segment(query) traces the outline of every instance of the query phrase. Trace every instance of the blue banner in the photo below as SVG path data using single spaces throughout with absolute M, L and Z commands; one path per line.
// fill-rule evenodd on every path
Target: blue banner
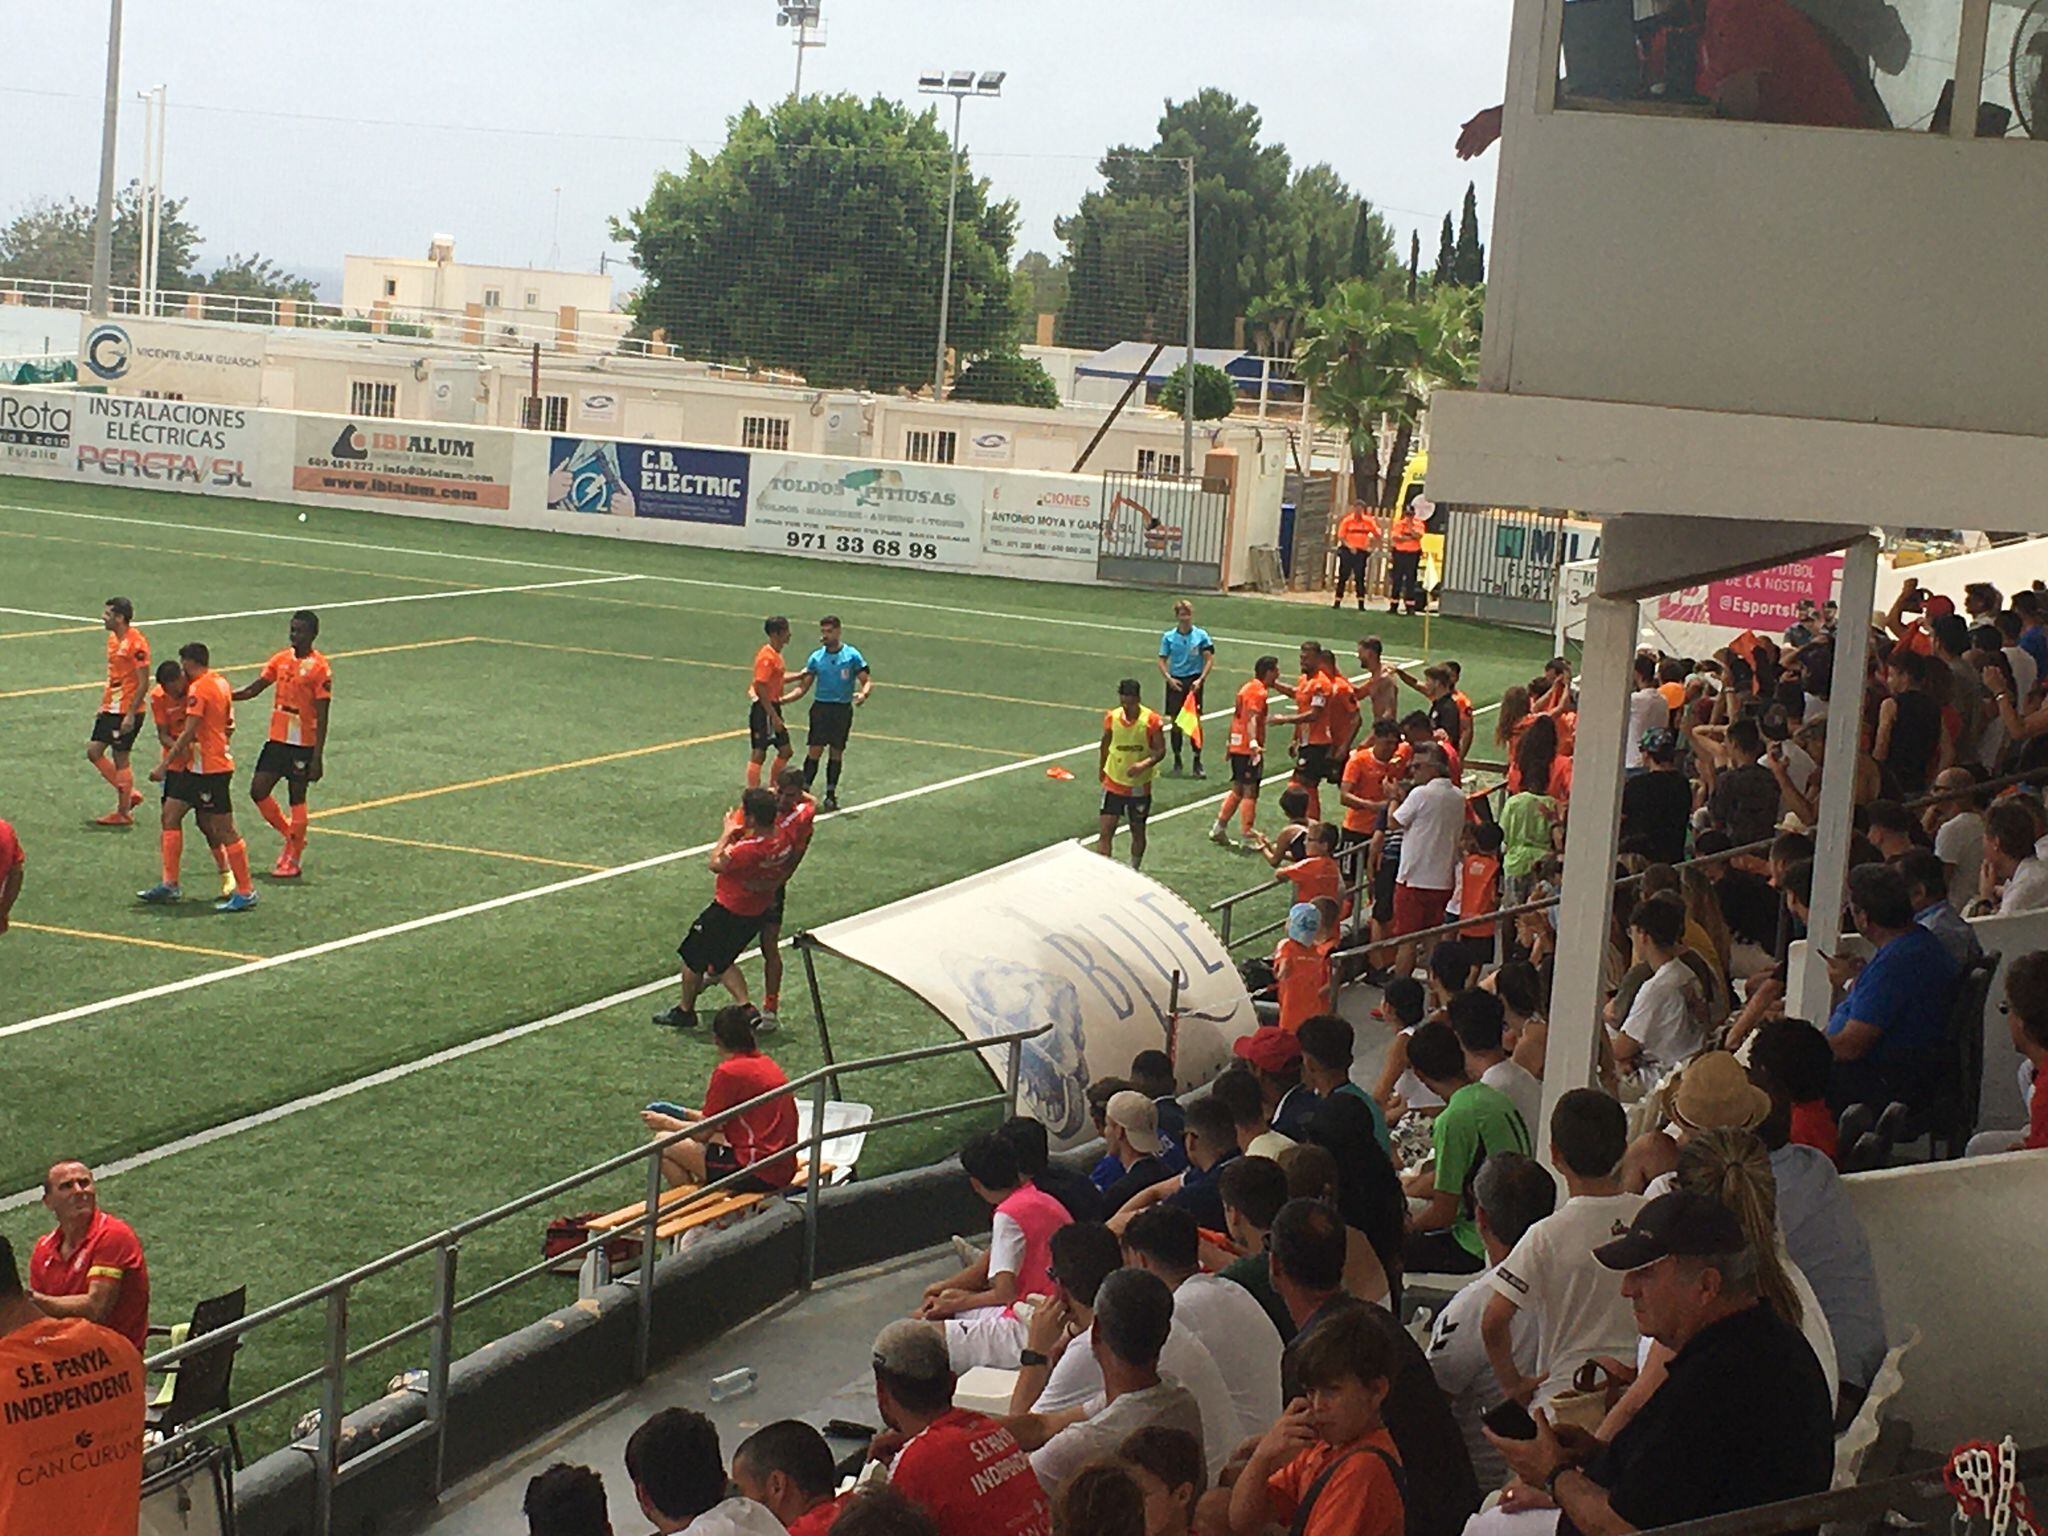
M 745 524 L 748 493 L 748 455 L 742 452 L 671 445 L 556 436 L 551 441 L 547 504 L 551 510 L 741 526 Z

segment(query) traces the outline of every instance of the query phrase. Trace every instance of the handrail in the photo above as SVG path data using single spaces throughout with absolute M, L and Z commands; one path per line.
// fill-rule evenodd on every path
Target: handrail
M 771 1101 L 811 1090 L 813 1122 L 804 1149 L 809 1165 L 803 1201 L 806 1236 L 801 1286 L 807 1290 L 814 1279 L 822 1149 L 829 1137 L 824 1124 L 827 1084 L 852 1073 L 1005 1046 L 1009 1059 L 1001 1093 L 893 1114 L 860 1126 L 862 1133 L 931 1120 L 972 1109 L 1005 1105 L 1014 1113 L 1024 1043 L 1051 1030 L 1049 1023 L 978 1038 L 947 1041 L 814 1068 L 785 1084 L 387 1253 L 150 1358 L 145 1368 L 157 1372 L 324 1302 L 327 1339 L 322 1364 L 241 1404 L 184 1425 L 149 1450 L 152 1457 L 163 1457 L 317 1383 L 322 1391 L 319 1428 L 312 1444 L 292 1442 L 313 1455 L 316 1473 L 313 1536 L 329 1536 L 334 1487 L 385 1447 L 372 1448 L 346 1464 L 339 1455 L 347 1369 L 373 1353 L 430 1332 L 426 1417 L 404 1433 L 431 1433 L 436 1439 L 433 1488 L 439 1494 L 454 1319 L 458 1314 L 624 1236 L 639 1235 L 637 1378 L 644 1378 L 649 1366 L 655 1256 L 659 1223 L 751 1174 L 745 1167 L 700 1186 L 688 1199 L 661 1205 L 661 1153 L 685 1140 L 696 1139 Z M 605 1232 L 464 1297 L 456 1295 L 455 1260 L 462 1238 L 644 1160 L 648 1168 L 644 1210 L 634 1227 Z M 349 1293 L 368 1280 L 430 1254 L 436 1257 L 433 1310 L 354 1350 L 348 1344 Z

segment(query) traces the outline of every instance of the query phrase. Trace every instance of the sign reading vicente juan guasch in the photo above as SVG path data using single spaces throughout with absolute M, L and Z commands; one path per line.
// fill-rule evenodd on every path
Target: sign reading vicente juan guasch
M 86 396 L 78 398 L 73 436 L 74 465 L 80 476 L 96 475 L 158 488 L 222 495 L 258 496 L 254 470 L 257 434 L 249 412 L 239 407 L 182 401 L 111 396 Z
M 972 565 L 981 553 L 982 476 L 976 472 L 912 464 L 888 465 L 820 458 L 778 460 L 756 454 L 747 525 L 749 544 L 757 547 L 898 565 Z
M 384 421 L 358 421 L 308 416 L 297 421 L 293 465 L 293 489 L 301 493 L 339 497 L 387 499 L 505 510 L 510 504 L 512 451 L 510 433 Z

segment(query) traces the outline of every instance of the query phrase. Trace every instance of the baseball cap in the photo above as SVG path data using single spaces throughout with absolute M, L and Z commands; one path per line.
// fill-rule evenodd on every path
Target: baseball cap
M 1315 942 L 1322 929 L 1322 917 L 1312 902 L 1301 902 L 1290 907 L 1287 919 L 1287 937 L 1297 943 L 1308 944 Z
M 1644 754 L 1660 759 L 1674 754 L 1677 746 L 1677 734 L 1668 727 L 1654 727 L 1643 731 L 1639 743 L 1640 749 Z
M 1934 594 L 1927 599 L 1925 614 L 1930 619 L 1952 615 L 1956 610 L 1954 600 L 1943 594 Z
M 1162 1150 L 1157 1128 L 1157 1109 L 1154 1101 L 1139 1092 L 1126 1090 L 1112 1094 L 1105 1107 L 1105 1119 L 1123 1129 L 1136 1151 L 1155 1155 Z
M 1635 1270 L 1672 1255 L 1715 1256 L 1741 1252 L 1747 1245 L 1740 1222 L 1727 1208 L 1709 1197 L 1678 1189 L 1653 1199 L 1641 1208 L 1625 1234 L 1592 1250 L 1602 1266 L 1614 1271 Z
M 1689 1130 L 1752 1130 L 1768 1117 L 1773 1104 L 1770 1095 L 1751 1081 L 1746 1070 L 1732 1053 L 1712 1050 L 1696 1057 L 1681 1070 L 1671 1102 L 1672 1118 Z
M 1248 1035 L 1239 1037 L 1233 1044 L 1233 1053 L 1257 1069 L 1270 1072 L 1279 1072 L 1299 1063 L 1302 1053 L 1299 1042 L 1293 1033 L 1276 1025 L 1263 1025 Z
M 873 1364 L 876 1369 L 898 1377 L 921 1382 L 949 1381 L 953 1375 L 947 1346 L 942 1330 L 931 1323 L 913 1319 L 900 1319 L 885 1326 L 876 1338 L 873 1348 Z

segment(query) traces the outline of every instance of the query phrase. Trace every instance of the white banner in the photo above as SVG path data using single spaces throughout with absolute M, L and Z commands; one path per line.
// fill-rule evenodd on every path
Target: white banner
M 1056 1148 L 1077 1146 L 1094 1135 L 1085 1095 L 1092 1079 L 1125 1075 L 1138 1051 L 1166 1048 L 1172 974 L 1181 975 L 1175 1078 L 1182 1089 L 1205 1083 L 1229 1063 L 1232 1042 L 1257 1027 L 1252 1005 L 1227 949 L 1195 910 L 1168 889 L 1128 867 L 1069 841 L 899 902 L 812 930 L 819 945 L 873 969 L 919 995 L 970 1041 L 1050 1022 L 1051 1031 L 1025 1043 L 1018 1110 L 1043 1121 Z M 983 1049 L 983 1061 L 1001 1082 L 1007 1070 L 1009 1047 Z
M 255 407 L 260 402 L 265 333 L 257 328 L 139 318 L 100 321 L 87 314 L 80 319 L 79 383 L 111 387 L 125 393 L 151 393 Z
M 897 565 L 973 567 L 981 555 L 982 474 L 940 466 L 754 454 L 750 507 L 747 517 L 748 543 L 756 547 Z
M 990 554 L 1094 561 L 1099 554 L 1101 523 L 1101 483 L 1080 477 L 1049 477 L 989 474 L 984 500 L 984 547 Z
M 73 457 L 78 478 L 104 478 L 139 487 L 248 497 L 277 494 L 281 488 L 259 486 L 257 471 L 261 412 L 236 406 L 110 395 L 75 396 Z
M 20 474 L 69 475 L 73 469 L 72 442 L 77 410 L 78 396 L 30 390 L 0 389 L 0 473 Z
M 292 463 L 292 488 L 302 496 L 380 499 L 503 510 L 510 506 L 514 434 L 502 430 L 314 416 L 297 418 Z

